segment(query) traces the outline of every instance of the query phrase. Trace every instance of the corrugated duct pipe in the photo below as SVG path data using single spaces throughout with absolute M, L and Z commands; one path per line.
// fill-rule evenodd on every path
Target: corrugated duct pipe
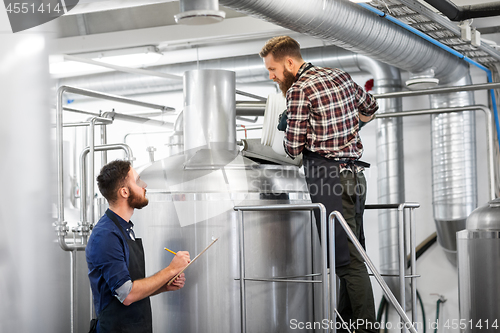
M 432 137 L 432 163 L 433 185 L 432 189 L 434 214 L 439 243 L 443 248 L 450 262 L 456 266 L 456 232 L 465 229 L 465 223 L 468 216 L 477 206 L 476 163 L 475 132 L 475 112 L 470 112 L 453 113 L 433 115 L 431 119 Z M 467 91 L 448 94 L 438 94 L 430 96 L 431 108 L 461 107 L 475 104 L 473 92 Z M 454 84 L 456 86 L 472 84 L 470 74 Z
M 463 77 L 467 71 L 467 67 L 464 62 L 441 49 L 425 41 L 421 38 L 389 21 L 383 20 L 377 15 L 349 1 L 343 0 L 308 0 L 306 6 L 302 0 L 219 0 L 220 4 L 237 11 L 260 18 L 291 30 L 330 41 L 336 45 L 348 50 L 365 55 L 412 73 L 418 73 L 432 70 L 441 83 L 452 83 Z

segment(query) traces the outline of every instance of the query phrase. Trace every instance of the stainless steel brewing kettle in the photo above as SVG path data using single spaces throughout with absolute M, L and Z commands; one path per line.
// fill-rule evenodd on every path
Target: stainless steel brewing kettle
M 466 226 L 467 230 L 500 230 L 500 198 L 491 201 L 486 205 L 478 208 L 473 211 L 469 216 L 466 221 Z

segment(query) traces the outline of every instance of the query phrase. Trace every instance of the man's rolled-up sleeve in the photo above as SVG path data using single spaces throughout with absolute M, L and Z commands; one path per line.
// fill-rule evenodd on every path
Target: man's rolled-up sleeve
M 123 296 L 126 292 L 125 298 L 131 290 L 131 279 L 125 255 L 124 246 L 126 246 L 118 235 L 112 233 L 112 234 L 107 237 L 95 237 L 93 240 L 92 263 L 95 269 L 99 270 L 114 296 L 125 299 Z M 127 281 L 130 281 L 130 288 L 128 291 Z
M 295 87 L 291 87 L 287 93 L 287 127 L 284 142 L 285 151 L 289 156 L 293 158 L 300 155 L 306 144 L 309 115 L 311 104 L 304 91 Z
M 362 87 L 354 83 L 356 96 L 355 98 L 359 112 L 365 116 L 371 116 L 377 111 L 379 107 L 377 102 L 375 98 L 370 94 L 365 91 Z
M 131 280 L 128 280 L 121 286 L 115 290 L 116 295 L 115 295 L 120 302 L 123 303 L 123 302 L 129 294 L 132 289 L 132 285 L 133 285 Z

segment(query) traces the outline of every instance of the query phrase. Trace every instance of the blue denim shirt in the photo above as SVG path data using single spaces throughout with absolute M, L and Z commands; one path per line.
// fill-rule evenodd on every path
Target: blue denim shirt
M 117 290 L 126 283 L 131 280 L 128 268 L 129 264 L 129 250 L 126 238 L 113 221 L 105 214 L 104 214 L 93 229 L 88 241 L 86 248 L 86 257 L 88 268 L 88 274 L 92 291 L 94 304 L 97 315 L 110 303 L 113 297 L 119 296 Z M 110 210 L 112 214 L 116 215 L 121 225 L 125 231 L 133 226 L 132 222 L 127 222 Z

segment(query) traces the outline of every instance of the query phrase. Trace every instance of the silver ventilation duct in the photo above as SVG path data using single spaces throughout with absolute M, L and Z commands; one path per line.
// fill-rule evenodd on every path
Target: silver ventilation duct
M 219 10 L 218 0 L 180 0 L 180 13 L 174 16 L 176 23 L 190 25 L 199 25 L 215 23 L 222 21 L 225 17 L 225 12 Z
M 432 115 L 432 145 L 433 203 L 434 215 L 439 242 L 443 248 L 450 262 L 456 266 L 456 232 L 465 229 L 466 220 L 469 215 L 477 206 L 476 165 L 475 132 L 475 112 L 460 112 L 458 113 Z M 473 93 L 469 91 L 449 94 L 431 95 L 430 100 L 431 108 L 461 107 L 475 104 Z M 456 83 L 456 86 L 472 84 L 469 73 L 466 77 Z
M 413 73 L 417 73 L 431 69 L 442 84 L 455 82 L 464 76 L 467 71 L 467 66 L 463 61 L 447 52 L 404 29 L 351 2 L 343 0 L 328 1 L 318 0 L 309 0 L 305 6 L 303 0 L 220 0 L 220 4 L 232 9 L 276 24 L 294 31 L 333 42 L 336 45 L 348 50 L 366 55 L 372 58 Z

